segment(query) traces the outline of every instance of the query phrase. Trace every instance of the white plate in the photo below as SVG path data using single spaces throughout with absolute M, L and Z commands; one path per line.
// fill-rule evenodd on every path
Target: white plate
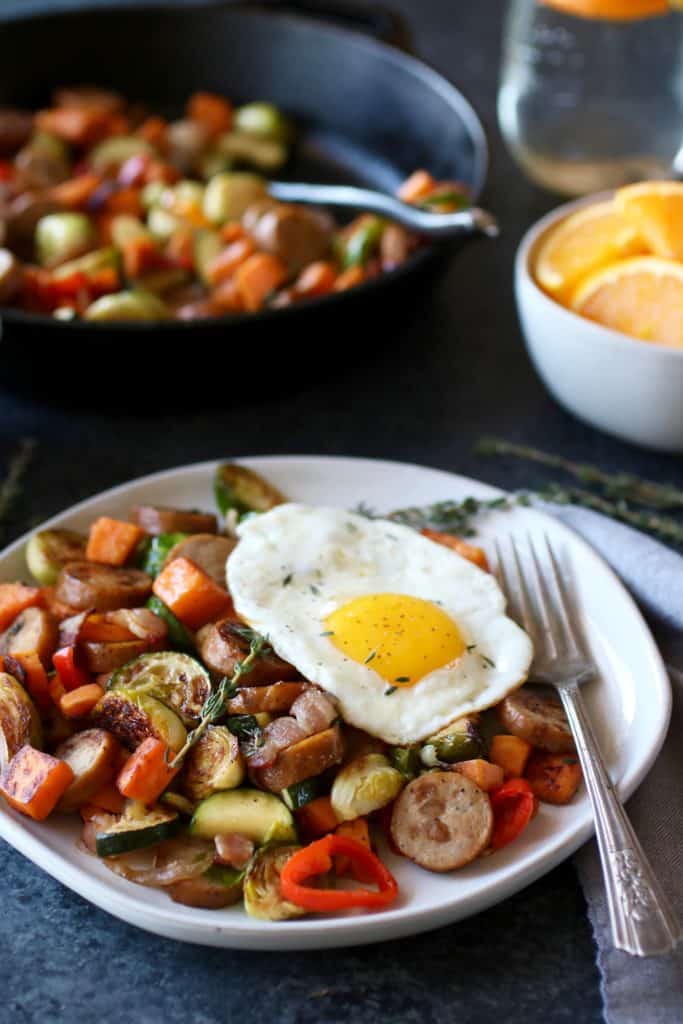
M 511 846 L 452 875 L 429 874 L 401 858 L 385 855 L 400 884 L 401 902 L 386 911 L 369 914 L 268 923 L 250 919 L 239 906 L 216 912 L 176 906 L 163 892 L 136 886 L 113 875 L 94 858 L 77 849 L 78 826 L 73 819 L 56 817 L 45 824 L 32 823 L 4 806 L 0 807 L 0 835 L 47 872 L 101 908 L 126 921 L 163 936 L 209 945 L 251 949 L 302 949 L 361 944 L 415 933 L 461 919 L 506 898 L 558 864 L 584 842 L 592 832 L 591 813 L 584 790 L 570 806 L 558 809 L 545 804 L 521 838 Z M 480 528 L 484 541 L 513 529 L 545 530 L 571 561 L 579 589 L 582 612 L 602 675 L 585 690 L 594 724 L 623 797 L 631 794 L 651 767 L 667 732 L 671 695 L 663 664 L 648 629 L 629 595 L 605 563 L 582 541 L 558 522 L 529 509 L 487 515 Z M 491 497 L 501 493 L 480 483 L 443 472 L 406 464 L 344 458 L 292 457 L 244 459 L 294 500 L 352 508 L 362 501 L 379 511 L 471 495 Z M 145 502 L 211 509 L 213 505 L 211 482 L 215 463 L 205 463 L 151 475 L 82 502 L 44 525 L 85 529 L 97 514 L 126 515 L 131 504 Z M 7 580 L 26 577 L 22 538 L 0 555 L 0 577 Z

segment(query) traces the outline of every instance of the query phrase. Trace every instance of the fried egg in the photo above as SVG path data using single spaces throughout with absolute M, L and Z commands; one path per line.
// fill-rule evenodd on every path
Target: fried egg
M 528 635 L 505 615 L 505 599 L 494 577 L 455 553 L 407 527 L 384 520 L 372 520 L 343 510 L 287 503 L 245 521 L 238 528 L 239 542 L 227 561 L 227 579 L 236 611 L 250 626 L 268 637 L 277 654 L 336 698 L 345 721 L 394 745 L 410 744 L 429 737 L 459 717 L 495 704 L 525 680 L 533 652 Z

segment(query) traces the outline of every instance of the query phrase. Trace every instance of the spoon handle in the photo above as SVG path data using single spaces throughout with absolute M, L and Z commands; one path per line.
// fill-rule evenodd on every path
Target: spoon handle
M 405 203 L 389 195 L 372 190 L 343 185 L 326 185 L 272 181 L 268 185 L 269 195 L 284 202 L 305 203 L 362 210 L 382 215 L 428 238 L 445 239 L 468 234 L 480 233 L 492 237 L 498 236 L 498 224 L 494 217 L 486 211 L 476 207 L 445 214 L 430 212 Z

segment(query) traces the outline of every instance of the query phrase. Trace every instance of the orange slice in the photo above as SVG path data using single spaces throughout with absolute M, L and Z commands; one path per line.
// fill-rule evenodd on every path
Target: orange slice
M 669 0 L 541 0 L 545 5 L 553 7 L 565 13 L 586 18 L 609 20 L 632 20 L 666 13 L 670 8 Z
M 611 200 L 582 208 L 562 221 L 545 236 L 536 258 L 535 272 L 539 284 L 552 295 L 562 301 L 567 299 L 573 289 L 584 276 L 614 261 L 643 252 L 644 248 L 636 230 L 626 218 L 616 211 Z
M 596 272 L 579 285 L 571 301 L 571 308 L 578 313 L 610 328 L 639 339 L 683 348 L 683 265 L 651 256 L 623 260 Z
M 650 181 L 625 187 L 617 192 L 614 199 L 615 207 L 643 237 L 654 254 L 663 258 L 683 260 L 683 182 L 663 181 Z

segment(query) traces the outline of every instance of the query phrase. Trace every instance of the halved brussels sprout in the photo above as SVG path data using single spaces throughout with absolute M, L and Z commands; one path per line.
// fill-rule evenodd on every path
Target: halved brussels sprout
M 152 237 L 151 233 L 139 218 L 126 214 L 122 214 L 114 217 L 111 222 L 110 227 L 111 238 L 114 245 L 121 249 L 127 243 L 132 240 L 143 238 L 148 239 Z
M 182 220 L 169 211 L 156 204 L 149 210 L 147 218 L 147 226 L 154 237 L 160 240 L 166 240 L 172 236 L 182 225 Z
M 93 724 L 110 732 L 128 749 L 134 749 L 145 739 L 150 736 L 163 740 L 173 751 L 178 752 L 184 745 L 187 733 L 178 715 L 159 700 L 145 693 L 138 693 L 134 690 L 117 689 L 108 691 L 98 703 L 92 713 Z
M 414 778 L 419 772 L 421 766 L 419 750 L 415 747 L 391 747 L 388 752 L 387 755 L 392 766 L 408 779 Z
M 241 465 L 226 463 L 217 468 L 214 478 L 214 494 L 219 509 L 223 517 L 234 508 L 240 517 L 252 512 L 264 512 L 282 503 L 286 500 L 280 492 L 257 473 Z
M 265 172 L 272 172 L 280 168 L 286 162 L 288 154 L 286 145 L 282 142 L 271 138 L 263 137 L 246 133 L 233 131 L 219 136 L 215 143 L 215 151 L 232 163 L 249 165 Z
M 162 196 L 167 186 L 162 182 L 153 181 L 146 184 L 142 189 L 140 195 L 143 207 L 147 210 L 160 204 Z
M 128 693 L 147 694 L 163 702 L 176 711 L 185 724 L 192 724 L 200 717 L 203 706 L 211 692 L 211 683 L 208 673 L 198 661 L 186 654 L 168 651 L 143 654 L 116 670 L 111 678 L 108 689 L 112 691 L 122 690 Z
M 246 912 L 252 917 L 263 920 L 277 921 L 298 917 L 307 913 L 304 909 L 285 900 L 282 895 L 280 885 L 280 872 L 289 859 L 301 847 L 294 845 L 288 845 L 262 850 L 256 853 L 249 866 L 244 882 L 244 904 Z
M 259 101 L 245 104 L 234 111 L 233 125 L 237 131 L 285 143 L 289 141 L 293 133 L 293 128 L 291 122 L 273 103 Z
M 252 203 L 267 196 L 266 183 L 258 176 L 253 174 L 224 172 L 214 176 L 207 184 L 203 204 L 203 213 L 213 223 L 220 225 L 231 220 L 238 220 Z
M 131 157 L 139 155 L 154 157 L 156 153 L 155 148 L 143 138 L 136 136 L 115 136 L 103 141 L 93 148 L 88 157 L 89 163 L 95 172 L 102 172 L 108 169 L 118 167 Z
M 44 585 L 54 585 L 61 569 L 67 562 L 82 560 L 85 556 L 86 538 L 75 531 L 54 529 L 41 531 L 33 535 L 26 545 L 25 556 L 28 569 L 38 582 Z
M 371 813 L 385 806 L 393 801 L 405 785 L 406 779 L 389 761 L 384 755 L 371 753 L 352 760 L 341 769 L 333 783 L 331 793 L 332 807 L 339 821 L 351 820 Z
M 473 714 L 458 719 L 429 739 L 422 747 L 420 754 L 421 761 L 427 767 L 437 767 L 442 764 L 449 764 L 481 757 L 484 749 L 479 729 L 479 715 Z
M 34 240 L 38 260 L 44 266 L 54 266 L 76 257 L 93 247 L 98 239 L 93 224 L 85 214 L 76 212 L 65 212 L 63 213 L 52 213 L 41 218 L 36 225 Z
M 194 239 L 194 261 L 197 274 L 204 283 L 208 285 L 207 272 L 208 266 L 217 255 L 226 247 L 219 232 L 209 229 L 204 229 L 197 232 Z
M 31 698 L 17 680 L 7 672 L 0 672 L 0 769 L 4 767 L 27 742 L 37 748 L 42 748 L 43 736 L 40 718 Z
M 90 305 L 85 311 L 84 319 L 96 322 L 139 321 L 149 321 L 166 320 L 171 318 L 171 313 L 167 305 L 155 294 L 139 289 L 123 291 L 102 296 Z
M 112 246 L 95 250 L 80 257 L 63 264 L 52 273 L 55 280 L 66 278 L 76 273 L 82 273 L 88 276 L 93 275 L 102 270 L 113 269 L 119 271 L 119 255 L 116 249 Z
M 184 792 L 191 800 L 202 801 L 216 792 L 236 789 L 244 781 L 245 773 L 244 759 L 240 751 L 238 738 L 224 726 L 210 726 L 186 756 L 181 777 L 181 785 Z

